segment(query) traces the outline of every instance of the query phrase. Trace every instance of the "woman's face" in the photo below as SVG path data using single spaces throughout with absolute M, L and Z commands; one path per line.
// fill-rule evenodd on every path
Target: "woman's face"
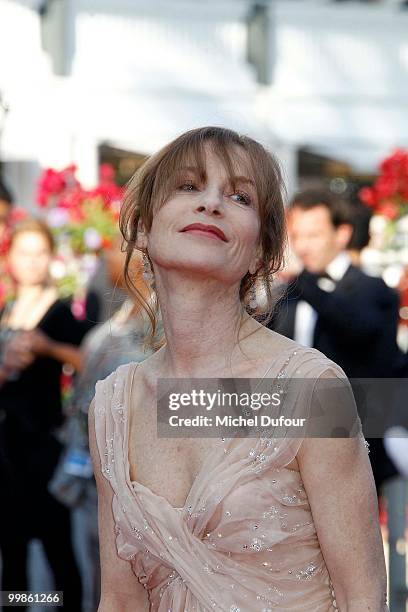
M 231 184 L 227 171 L 208 143 L 205 147 L 205 164 L 206 176 L 200 178 L 198 169 L 194 167 L 181 168 L 176 188 L 163 205 L 155 212 L 150 232 L 146 238 L 146 246 L 153 263 L 165 269 L 176 269 L 188 271 L 196 277 L 211 278 L 230 284 L 240 281 L 248 271 L 255 272 L 257 261 L 257 248 L 260 224 L 256 189 L 248 174 L 245 152 L 237 147 L 232 171 L 235 177 L 235 189 Z M 201 224 L 201 229 L 193 225 Z
M 20 285 L 37 285 L 46 282 L 52 255 L 49 243 L 45 236 L 38 232 L 32 231 L 27 231 L 16 235 L 10 248 L 9 255 L 9 263 L 11 271 L 16 281 Z

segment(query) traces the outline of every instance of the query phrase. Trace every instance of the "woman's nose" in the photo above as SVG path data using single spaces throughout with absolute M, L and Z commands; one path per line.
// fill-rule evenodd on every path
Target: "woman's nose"
M 204 194 L 204 196 L 198 204 L 197 209 L 198 212 L 206 212 L 210 214 L 218 215 L 222 214 L 223 200 L 222 195 L 217 193 L 211 192 L 213 193 Z

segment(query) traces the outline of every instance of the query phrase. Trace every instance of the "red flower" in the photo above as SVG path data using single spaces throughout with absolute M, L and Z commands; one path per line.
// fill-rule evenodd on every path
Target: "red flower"
M 40 206 L 46 206 L 50 197 L 62 193 L 66 185 L 66 182 L 62 172 L 58 172 L 48 167 L 42 174 L 38 182 L 38 192 L 37 201 Z
M 373 188 L 368 187 L 364 187 L 359 190 L 358 194 L 361 201 L 365 204 L 369 206 L 375 206 L 377 202 L 377 200 L 375 192 Z
M 68 390 L 71 388 L 72 384 L 72 376 L 63 373 L 62 372 L 60 381 L 61 385 L 61 389 L 63 392 Z
M 395 149 L 389 156 L 382 161 L 379 167 L 379 175 L 372 187 L 365 187 L 359 191 L 359 197 L 363 203 L 373 208 L 374 212 L 385 216 L 390 219 L 394 219 L 401 215 L 404 207 L 408 205 L 408 151 L 401 149 Z
M 89 224 L 89 220 L 94 214 L 96 219 L 100 217 L 102 223 L 106 224 L 106 236 L 104 236 L 105 230 L 100 231 L 102 241 L 105 237 L 104 248 L 110 246 L 110 226 L 116 225 L 123 195 L 123 189 L 115 184 L 114 179 L 115 173 L 113 167 L 108 164 L 103 164 L 100 169 L 100 182 L 94 189 L 84 189 L 79 181 L 75 178 L 76 168 L 75 164 L 68 166 L 61 171 L 57 171 L 49 168 L 44 171 L 38 183 L 37 200 L 40 206 L 50 209 L 64 210 L 66 218 L 63 225 L 68 225 L 66 229 L 75 251 L 81 252 L 82 248 L 87 250 L 87 244 L 81 246 L 82 234 Z M 64 220 L 64 214 L 60 217 Z
M 387 198 L 395 195 L 398 190 L 398 181 L 396 177 L 391 175 L 382 175 L 374 182 L 374 187 L 378 200 L 382 200 L 383 198 Z
M 115 184 L 111 183 L 112 184 L 102 184 L 98 185 L 95 189 L 91 190 L 88 194 L 90 198 L 100 197 L 103 201 L 105 206 L 109 206 L 113 202 L 117 200 L 121 200 L 123 196 L 123 190 Z
M 101 248 L 104 249 L 109 249 L 112 245 L 112 241 L 110 238 L 104 237 L 102 239 L 102 243 Z
M 408 201 L 408 175 L 407 178 L 401 188 L 401 196 L 403 199 Z
M 404 165 L 408 157 L 408 152 L 403 149 L 397 148 L 396 147 L 389 157 L 384 160 L 380 166 L 381 171 L 384 172 L 390 171 L 393 172 L 398 172 Z
M 2 234 L 0 238 L 0 256 L 2 256 L 6 255 L 9 249 L 10 245 L 10 227 L 5 227 Z
M 397 204 L 391 200 L 387 200 L 380 203 L 376 209 L 376 213 L 384 216 L 391 220 L 397 218 L 399 212 L 399 208 Z
M 75 174 L 77 170 L 77 166 L 74 164 L 72 164 L 68 166 L 61 172 L 64 172 L 66 174 L 70 174 L 75 175 Z
M 45 169 L 39 178 L 37 192 L 37 202 L 40 207 L 45 207 L 49 206 L 51 201 L 63 193 L 67 189 L 75 189 L 79 187 L 79 183 L 75 177 L 76 167 L 75 165 L 70 165 L 60 171 L 57 171 L 51 168 Z

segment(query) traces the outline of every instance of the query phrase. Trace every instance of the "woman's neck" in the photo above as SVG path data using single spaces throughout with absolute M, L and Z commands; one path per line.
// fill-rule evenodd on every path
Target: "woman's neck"
M 149 302 L 151 295 L 150 288 L 146 284 L 142 276 L 136 276 L 133 280 L 134 286 L 138 292 L 138 293 L 145 301 Z M 123 289 L 127 294 L 129 298 L 133 303 L 133 307 L 129 313 L 129 316 L 135 316 L 139 314 L 142 309 L 141 304 L 132 291 L 128 287 L 124 286 Z
M 33 299 L 41 294 L 44 290 L 48 288 L 45 284 L 37 284 L 33 285 L 19 285 L 17 288 L 17 299 Z
M 230 372 L 233 353 L 242 337 L 260 325 L 244 311 L 237 294 L 238 286 L 227 287 L 218 281 L 198 279 L 186 279 L 180 275 L 168 273 L 164 284 L 156 279 L 158 294 L 167 344 L 161 349 L 162 367 L 168 376 L 179 376 L 190 377 L 206 375 L 211 376 L 223 371 Z

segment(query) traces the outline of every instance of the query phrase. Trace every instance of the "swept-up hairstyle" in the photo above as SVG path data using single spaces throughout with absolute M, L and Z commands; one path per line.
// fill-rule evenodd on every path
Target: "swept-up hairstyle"
M 240 282 L 240 297 L 243 304 L 247 304 L 249 291 L 254 285 L 262 283 L 266 294 L 267 306 L 261 320 L 266 325 L 272 317 L 274 301 L 271 290 L 272 276 L 282 267 L 286 240 L 284 197 L 285 190 L 279 164 L 273 155 L 266 150 L 260 143 L 251 138 L 222 127 L 204 127 L 191 130 L 181 135 L 150 157 L 135 174 L 129 182 L 121 211 L 119 224 L 124 240 L 126 255 L 124 275 L 127 285 L 148 315 L 151 323 L 151 333 L 149 339 L 152 344 L 157 327 L 157 317 L 159 305 L 156 301 L 153 307 L 146 302 L 133 284 L 129 274 L 129 263 L 136 246 L 139 220 L 143 223 L 146 233 L 150 231 L 155 211 L 163 205 L 177 186 L 177 182 L 181 167 L 196 166 L 201 177 L 205 178 L 205 154 L 204 145 L 209 144 L 224 166 L 234 187 L 234 160 L 239 156 L 240 163 L 246 164 L 248 177 L 254 183 L 258 199 L 260 224 L 259 244 L 261 248 L 261 260 L 258 270 L 253 274 L 247 272 Z

